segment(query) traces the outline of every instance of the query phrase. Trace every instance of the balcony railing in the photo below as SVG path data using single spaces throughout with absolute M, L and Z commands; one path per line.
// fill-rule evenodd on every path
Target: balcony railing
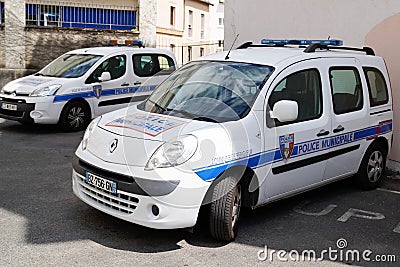
M 109 5 L 74 3 L 63 1 L 30 1 L 28 0 L 26 4 L 26 24 L 31 25 L 47 27 L 77 28 L 84 29 L 124 30 L 135 30 L 137 27 L 137 7 L 133 6 L 127 6 Z
M 3 25 L 5 21 L 4 20 L 4 2 L 0 2 L 0 25 Z

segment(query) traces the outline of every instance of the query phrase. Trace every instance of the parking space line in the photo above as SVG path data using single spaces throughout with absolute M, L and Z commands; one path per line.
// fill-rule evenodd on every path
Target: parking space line
M 396 194 L 399 194 L 400 196 L 400 192 L 398 191 L 391 190 L 382 188 L 377 188 L 377 190 L 381 191 L 388 192 Z

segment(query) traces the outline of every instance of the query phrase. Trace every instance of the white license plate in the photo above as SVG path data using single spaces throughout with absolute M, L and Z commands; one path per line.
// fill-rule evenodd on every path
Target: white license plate
M 87 172 L 86 173 L 86 180 L 85 178 L 86 183 L 87 183 L 94 186 L 99 189 L 109 192 L 116 195 L 117 193 L 117 183 L 100 177 L 91 173 Z
M 7 110 L 17 111 L 17 105 L 13 104 L 6 103 L 2 103 L 1 108 Z

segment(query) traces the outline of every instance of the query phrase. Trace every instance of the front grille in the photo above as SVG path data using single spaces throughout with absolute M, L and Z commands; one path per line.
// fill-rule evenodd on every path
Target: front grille
M 18 99 L 10 98 L 0 97 L 0 100 L 3 101 L 11 103 L 26 103 L 26 100 L 22 99 Z
M 97 188 L 85 182 L 85 177 L 78 175 L 78 188 L 80 192 L 84 193 L 87 197 L 96 202 L 104 206 L 112 209 L 119 212 L 123 215 L 132 214 L 138 205 L 139 199 L 135 197 L 131 196 L 126 193 L 117 191 L 117 195 L 114 195 L 106 191 Z
M 15 93 L 16 96 L 28 96 L 31 94 L 29 93 L 23 93 L 9 92 L 4 92 L 5 95 L 11 95 Z
M 0 114 L 16 118 L 22 118 L 24 116 L 24 112 L 20 111 L 16 111 L 0 109 Z

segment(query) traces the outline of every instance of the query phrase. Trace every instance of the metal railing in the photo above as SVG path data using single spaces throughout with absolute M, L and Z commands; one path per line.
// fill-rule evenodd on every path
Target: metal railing
M 0 25 L 3 25 L 5 21 L 4 20 L 4 2 L 1 2 L 0 0 Z
M 63 1 L 40 1 L 26 0 L 26 24 L 30 25 L 48 27 L 78 28 L 83 29 L 125 30 L 133 30 L 137 29 L 137 16 L 138 6 L 129 6 L 109 5 L 78 3 Z

